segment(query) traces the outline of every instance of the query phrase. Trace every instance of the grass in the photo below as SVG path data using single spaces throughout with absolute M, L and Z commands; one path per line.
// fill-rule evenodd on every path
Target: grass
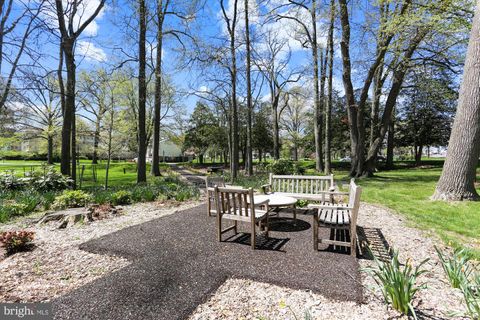
M 106 161 L 101 161 L 96 165 L 92 165 L 90 160 L 80 160 L 80 164 L 77 167 L 77 183 L 80 187 L 80 178 L 82 175 L 82 167 L 84 167 L 81 185 L 82 188 L 90 188 L 101 187 L 105 185 L 106 165 Z M 110 166 L 108 186 L 119 186 L 132 185 L 136 183 L 137 174 L 136 167 L 136 163 L 121 161 L 113 161 Z M 10 160 L 8 161 L 0 161 L 0 172 L 9 170 L 13 170 L 17 175 L 22 176 L 32 170 L 39 170 L 45 162 L 38 161 Z M 160 166 L 161 170 L 168 170 L 169 166 L 161 162 Z M 57 170 L 61 170 L 58 162 L 55 166 Z M 96 170 L 96 180 L 94 177 L 94 166 Z M 150 171 L 150 165 L 147 165 L 147 171 Z

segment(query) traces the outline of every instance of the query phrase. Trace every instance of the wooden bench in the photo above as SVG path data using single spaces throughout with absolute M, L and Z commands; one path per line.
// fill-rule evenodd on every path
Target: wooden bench
M 213 167 L 208 167 L 207 169 L 207 173 L 212 173 L 223 172 L 223 167 L 219 166 L 211 166 Z
M 353 178 L 350 183 L 350 187 L 348 203 L 337 204 L 325 203 L 318 205 L 309 205 L 310 208 L 317 208 L 318 212 L 314 216 L 313 234 L 314 244 L 314 250 L 318 250 L 318 244 L 322 243 L 330 245 L 349 247 L 352 256 L 356 257 L 357 231 L 357 220 L 360 204 L 361 188 L 355 184 Z M 332 229 L 333 231 L 333 238 L 325 239 L 320 239 L 318 230 L 320 227 Z M 349 240 L 345 234 L 343 240 L 337 239 L 337 233 L 342 231 L 348 231 Z
M 333 174 L 325 176 L 292 175 L 278 175 L 270 174 L 269 180 L 269 184 L 262 186 L 263 192 L 266 194 L 273 193 L 277 194 L 305 200 L 324 202 L 334 202 L 334 195 L 346 195 L 347 193 L 336 191 Z

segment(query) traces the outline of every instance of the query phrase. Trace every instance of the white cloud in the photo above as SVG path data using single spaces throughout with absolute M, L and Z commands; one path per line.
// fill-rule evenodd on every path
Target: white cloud
M 87 41 L 81 40 L 77 42 L 77 48 L 76 46 L 77 53 L 83 56 L 88 60 L 92 61 L 103 62 L 107 60 L 107 55 L 104 51 L 104 50 L 98 47 L 93 43 L 89 41 Z
M 68 25 L 69 13 L 73 3 L 73 1 L 77 1 L 78 6 L 77 11 L 73 19 L 73 28 L 76 32 L 82 24 L 89 18 L 93 15 L 95 11 L 98 7 L 101 1 L 99 0 L 86 0 L 80 1 L 76 0 L 62 0 L 63 6 L 65 13 L 65 20 Z M 58 19 L 57 19 L 55 3 L 51 1 L 51 3 L 46 9 L 43 13 L 46 22 L 50 27 L 58 29 Z M 88 36 L 96 36 L 98 32 L 99 27 L 96 21 L 97 20 L 102 18 L 104 14 L 105 10 L 105 5 L 97 16 L 94 21 L 90 22 L 81 35 Z

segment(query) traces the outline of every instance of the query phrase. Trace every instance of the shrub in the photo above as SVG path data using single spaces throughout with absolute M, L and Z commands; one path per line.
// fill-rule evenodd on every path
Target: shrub
M 28 205 L 23 203 L 19 203 L 14 200 L 5 200 L 3 204 L 3 211 L 4 209 L 8 216 L 15 216 L 22 215 L 27 212 L 28 206 Z
M 7 255 L 10 255 L 19 252 L 28 250 L 32 248 L 34 236 L 34 232 L 30 231 L 26 231 L 10 231 L 4 232 L 0 234 L 0 241 L 4 246 L 6 250 Z
M 11 170 L 0 174 L 0 190 L 17 190 L 21 189 L 26 186 L 26 182 L 24 179 L 16 177 L 13 170 Z
M 304 175 L 306 170 L 305 167 L 301 166 L 298 162 L 295 162 L 293 165 L 293 174 L 300 175 Z
M 59 209 L 69 208 L 82 207 L 92 202 L 93 198 L 91 195 L 81 190 L 65 190 L 62 194 L 56 197 L 52 207 Z
M 43 172 L 35 171 L 27 183 L 28 185 L 36 190 L 43 191 L 61 190 L 66 189 L 71 185 L 72 181 L 69 177 L 65 176 L 59 172 L 56 171 L 53 166 L 43 167 Z
M 126 205 L 131 203 L 132 201 L 132 194 L 130 191 L 124 190 L 120 190 L 112 194 L 111 199 L 113 204 L 116 205 Z
M 293 161 L 285 159 L 278 159 L 280 160 L 275 160 L 269 164 L 268 168 L 270 172 L 274 174 L 283 175 L 291 174 L 294 172 L 294 168 Z
M 471 274 L 472 273 L 472 269 L 469 263 L 470 259 L 468 254 L 465 249 L 461 248 L 455 249 L 451 257 L 446 257 L 435 245 L 435 250 L 436 250 L 446 275 L 450 283 L 453 288 L 460 288 L 462 284 L 466 281 Z
M 428 271 L 420 269 L 429 259 L 423 260 L 417 267 L 413 268 L 409 258 L 406 265 L 402 267 L 398 258 L 398 251 L 393 251 L 392 257 L 390 261 L 383 262 L 379 260 L 373 255 L 376 267 L 366 269 L 371 275 L 375 281 L 380 287 L 385 300 L 387 303 L 391 304 L 393 308 L 404 314 L 407 314 L 411 313 L 416 320 L 416 315 L 412 305 L 412 301 L 417 291 L 425 287 L 425 285 L 416 285 L 417 277 Z

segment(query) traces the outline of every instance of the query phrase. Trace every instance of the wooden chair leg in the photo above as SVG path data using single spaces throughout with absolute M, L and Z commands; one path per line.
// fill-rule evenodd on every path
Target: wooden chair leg
M 356 257 L 356 230 L 353 230 L 357 228 L 352 228 L 350 229 L 351 245 L 351 256 Z
M 207 196 L 207 214 L 210 218 L 211 214 L 211 200 L 209 196 Z
M 318 251 L 318 227 L 319 229 L 318 222 L 318 213 L 315 213 L 313 217 L 313 240 L 314 250 L 317 251 Z
M 237 222 L 238 221 L 234 220 L 234 230 L 233 228 L 235 235 L 238 233 L 237 230 Z
M 221 228 L 222 228 L 221 221 L 221 214 L 218 214 L 217 212 L 217 233 L 218 241 L 221 242 L 222 240 L 221 233 L 222 235 Z
M 298 224 L 297 223 L 297 212 L 296 205 L 293 205 L 294 215 L 294 225 Z
M 251 225 L 251 248 L 254 250 L 256 246 L 256 224 L 254 220 L 252 220 Z
M 267 212 L 266 219 L 266 227 L 265 225 L 266 231 L 266 237 L 269 238 L 269 215 Z

